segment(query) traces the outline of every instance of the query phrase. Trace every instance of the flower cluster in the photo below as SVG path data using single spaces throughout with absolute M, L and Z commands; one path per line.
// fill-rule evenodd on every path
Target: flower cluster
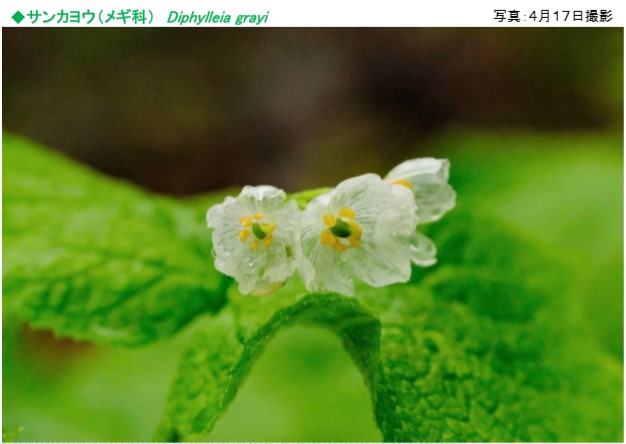
M 392 169 L 384 179 L 375 174 L 367 174 L 345 180 L 335 188 L 309 200 L 303 209 L 283 191 L 271 186 L 244 187 L 238 198 L 229 197 L 222 203 L 209 208 L 207 215 L 208 226 L 213 229 L 212 237 L 216 269 L 237 280 L 242 294 L 265 295 L 279 287 L 297 270 L 304 280 L 307 290 L 335 292 L 348 295 L 353 295 L 355 278 L 374 287 L 409 281 L 412 263 L 428 267 L 436 262 L 436 247 L 430 239 L 416 230 L 417 225 L 436 221 L 455 206 L 456 194 L 448 182 L 449 162 L 444 159 L 422 158 L 406 161 Z

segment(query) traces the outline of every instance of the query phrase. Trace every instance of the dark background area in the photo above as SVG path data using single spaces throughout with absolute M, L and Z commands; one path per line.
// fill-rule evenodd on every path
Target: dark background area
M 354 174 L 370 171 L 382 172 L 405 158 L 437 154 L 430 141 L 451 129 L 494 131 L 620 131 L 623 120 L 623 29 L 200 29 L 3 29 L 3 94 L 4 128 L 35 139 L 114 176 L 127 178 L 149 189 L 177 195 L 186 195 L 234 185 L 268 183 L 291 190 L 333 184 Z

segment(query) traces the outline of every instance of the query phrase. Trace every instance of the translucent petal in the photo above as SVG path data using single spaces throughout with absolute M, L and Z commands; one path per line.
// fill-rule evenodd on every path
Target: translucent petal
M 410 276 L 410 245 L 402 240 L 414 232 L 418 221 L 415 209 L 413 194 L 406 188 L 394 186 L 374 174 L 368 174 L 343 181 L 331 192 L 311 202 L 303 215 L 304 224 L 300 237 L 302 259 L 300 270 L 310 291 L 322 289 L 352 295 L 353 289 L 352 276 L 357 277 L 370 285 L 377 286 L 406 281 Z M 355 221 L 362 230 L 360 246 L 343 251 L 338 251 L 330 246 L 320 244 L 320 232 L 326 229 L 323 220 L 326 214 L 336 215 L 341 211 L 355 214 Z
M 293 274 L 296 267 L 295 251 L 295 233 L 299 220 L 299 216 L 300 212 L 295 201 L 288 201 L 274 216 L 278 221 L 276 230 L 273 234 L 273 240 L 272 244 L 265 252 L 265 268 L 263 276 L 264 280 L 272 282 L 283 281 Z
M 226 274 L 236 279 L 238 283 L 241 294 L 248 294 L 254 291 L 262 282 L 260 275 L 263 265 L 263 261 L 261 255 L 256 256 L 250 253 L 246 247 L 238 249 L 237 253 L 229 258 L 224 258 L 223 264 L 223 268 L 218 268 L 219 262 L 216 258 L 216 268 Z
M 207 211 L 207 224 L 214 229 L 212 237 L 216 269 L 236 279 L 241 293 L 266 294 L 282 284 L 294 272 L 296 265 L 293 253 L 295 238 L 295 233 L 299 211 L 295 202 L 284 203 L 285 193 L 281 190 L 269 186 L 245 187 L 237 198 L 227 197 L 223 204 L 215 205 Z M 249 240 L 241 240 L 239 234 L 246 227 L 241 224 L 242 217 L 249 217 L 261 213 L 263 222 L 275 225 L 272 235 L 272 242 L 267 246 L 262 244 L 254 251 L 249 247 L 253 237 L 249 235 Z
M 295 268 L 295 263 L 290 256 L 294 253 L 290 253 L 289 246 L 284 242 L 278 242 L 274 241 L 272 245 L 265 253 L 265 268 L 263 274 L 263 279 L 267 281 L 278 282 L 286 280 L 293 272 Z
M 368 191 L 362 204 L 363 219 L 357 218 L 363 227 L 363 231 L 361 247 L 350 250 L 345 254 L 349 259 L 352 272 L 365 283 L 378 287 L 409 280 L 411 272 L 410 261 L 411 255 L 409 245 L 404 241 L 407 236 L 415 232 L 415 228 L 418 221 L 415 211 L 415 204 L 411 192 L 405 187 L 391 187 L 379 178 L 377 182 L 368 185 Z
M 409 248 L 397 239 L 391 239 L 387 244 L 377 244 L 364 242 L 361 247 L 350 250 L 346 252 L 352 272 L 362 281 L 371 286 L 378 287 L 389 285 L 394 283 L 407 282 L 411 275 L 411 253 Z
M 411 247 L 411 260 L 417 265 L 424 267 L 430 266 L 436 264 L 436 247 L 433 241 L 422 233 L 416 232 L 409 239 Z
M 385 178 L 385 180 L 389 180 L 406 179 L 410 181 L 412 177 L 416 177 L 431 174 L 438 175 L 442 180 L 447 182 L 449 177 L 449 170 L 450 164 L 447 159 L 425 158 L 418 158 L 405 161 L 395 167 L 389 172 Z
M 319 292 L 336 292 L 341 294 L 350 295 L 354 294 L 354 287 L 353 282 L 343 263 L 340 253 L 334 249 L 320 243 L 320 233 L 325 227 L 317 222 L 319 218 L 310 217 L 314 214 L 319 212 L 320 208 L 311 207 L 303 216 L 304 223 L 302 227 L 297 249 L 299 270 L 304 280 L 307 290 Z
M 272 213 L 280 209 L 283 204 L 287 194 L 284 191 L 269 185 L 263 185 L 261 186 L 245 186 L 237 199 L 239 199 L 242 206 L 253 213 Z
M 416 207 L 411 191 L 404 187 L 393 186 L 390 192 L 379 195 L 380 202 L 374 205 L 379 209 L 377 224 L 377 236 L 392 236 L 397 237 L 414 232 L 419 219 L 416 213 Z
M 223 217 L 223 210 L 224 206 L 228 200 L 233 198 L 227 198 L 224 204 L 220 204 L 214 205 L 207 210 L 206 217 L 207 225 L 212 228 L 215 228 L 219 226 Z
M 335 196 L 331 201 L 330 206 L 335 212 L 344 207 L 352 209 L 356 214 L 356 221 L 363 227 L 364 237 L 369 233 L 375 233 L 380 230 L 390 234 L 398 234 L 409 233 L 413 231 L 417 222 L 415 215 L 415 205 L 411 192 L 406 187 L 391 186 L 377 175 L 373 174 L 367 174 L 349 179 L 338 185 Z
M 446 159 L 421 158 L 405 161 L 394 168 L 385 176 L 386 181 L 405 180 L 410 181 L 416 199 L 420 224 L 432 222 L 440 219 L 444 214 L 455 206 L 456 194 L 453 189 L 448 183 L 450 162 Z

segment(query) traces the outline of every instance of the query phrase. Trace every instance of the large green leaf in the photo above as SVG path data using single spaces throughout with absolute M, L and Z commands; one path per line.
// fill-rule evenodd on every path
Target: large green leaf
M 477 220 L 458 211 L 429 231 L 440 247 L 440 265 L 433 269 L 416 272 L 412 284 L 378 289 L 361 288 L 356 299 L 330 294 L 304 294 L 296 283 L 263 300 L 231 293 L 232 302 L 217 320 L 198 332 L 182 359 L 156 439 L 167 440 L 203 440 L 228 405 L 266 343 L 280 330 L 295 323 L 322 325 L 337 333 L 355 362 L 371 392 L 375 419 L 386 441 L 596 441 L 620 441 L 622 430 L 622 371 L 620 363 L 599 350 L 584 331 L 574 328 L 569 320 L 567 270 L 522 237 L 487 220 Z
M 605 348 L 623 360 L 624 305 L 623 266 L 624 248 L 624 145 L 623 134 L 604 133 L 600 134 L 579 133 L 567 134 L 516 133 L 463 133 L 446 133 L 437 143 L 435 150 L 453 160 L 452 180 L 460 200 L 467 205 L 488 205 L 496 214 L 527 230 L 557 251 L 573 265 L 577 271 L 571 276 L 576 282 L 577 291 L 570 296 L 578 300 L 570 302 L 578 307 L 581 324 L 590 324 Z
M 579 318 L 570 312 L 581 309 L 570 291 L 572 272 L 516 232 L 501 228 L 496 221 L 475 218 L 481 211 L 473 206 L 471 213 L 456 211 L 429 230 L 440 250 L 438 267 L 415 270 L 411 284 L 380 289 L 360 288 L 356 299 L 329 294 L 306 294 L 296 281 L 264 300 L 230 293 L 232 303 L 216 318 L 198 319 L 197 332 L 183 357 L 157 437 L 161 439 L 184 440 L 203 439 L 231 401 L 265 344 L 278 332 L 295 323 L 322 325 L 337 333 L 360 370 L 371 393 L 375 419 L 386 440 L 462 441 L 467 440 L 620 440 L 622 432 L 623 384 L 621 364 L 598 347 Z M 51 328 L 55 333 L 104 343 L 141 344 L 170 335 L 200 313 L 217 311 L 224 303 L 224 291 L 229 281 L 211 269 L 210 237 L 203 220 L 206 207 L 216 201 L 214 197 L 196 199 L 181 205 L 111 180 L 14 136 L 4 136 L 3 310 L 13 324 L 18 316 L 37 327 Z M 482 193 L 475 193 L 474 206 L 483 201 Z M 526 207 L 537 211 L 534 200 Z M 559 199 L 545 198 L 546 205 Z
M 3 135 L 3 308 L 36 326 L 53 329 L 56 334 L 99 342 L 130 345 L 146 343 L 172 334 L 200 313 L 217 310 L 223 305 L 226 280 L 212 268 L 210 237 L 205 225 L 203 211 L 189 209 L 164 198 L 157 198 L 123 183 L 112 180 L 25 140 L 11 135 Z

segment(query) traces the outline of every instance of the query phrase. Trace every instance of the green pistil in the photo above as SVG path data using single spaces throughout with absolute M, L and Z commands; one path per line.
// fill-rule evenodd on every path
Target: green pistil
M 252 226 L 252 231 L 256 238 L 263 240 L 267 235 L 259 223 L 254 223 Z
M 345 222 L 341 219 L 337 218 L 334 226 L 330 228 L 332 234 L 339 238 L 348 238 L 352 233 L 350 226 Z

